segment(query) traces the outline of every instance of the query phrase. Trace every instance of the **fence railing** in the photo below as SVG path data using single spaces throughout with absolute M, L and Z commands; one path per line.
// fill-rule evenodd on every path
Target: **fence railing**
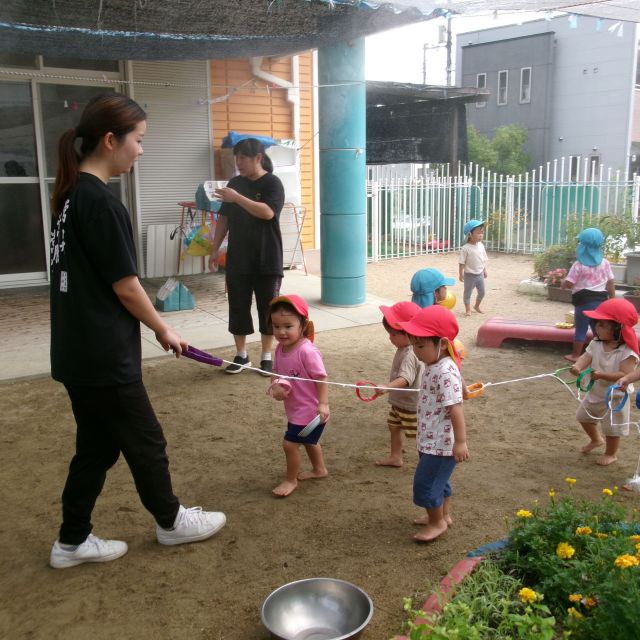
M 498 175 L 475 165 L 460 165 L 457 176 L 451 176 L 447 166 L 433 170 L 423 165 L 412 165 L 403 175 L 378 167 L 369 167 L 367 186 L 369 259 L 373 261 L 456 250 L 464 243 L 462 228 L 467 219 L 478 218 L 487 221 L 484 243 L 489 250 L 529 254 L 542 251 L 551 245 L 566 242 L 568 228 L 592 225 L 602 215 L 630 215 L 637 221 L 640 204 L 640 176 L 624 177 L 621 172 L 594 165 L 581 167 L 561 159 L 531 172 L 515 176 Z

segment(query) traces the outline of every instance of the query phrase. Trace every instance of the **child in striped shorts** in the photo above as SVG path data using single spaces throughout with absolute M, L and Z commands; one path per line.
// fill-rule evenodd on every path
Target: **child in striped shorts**
M 381 305 L 380 309 L 383 314 L 383 324 L 396 351 L 391 367 L 389 383 L 385 386 L 399 391 L 376 389 L 375 396 L 378 397 L 386 393 L 390 394 L 388 399 L 390 406 L 387 422 L 390 433 L 391 452 L 389 456 L 375 462 L 380 466 L 403 467 L 402 432 L 408 437 L 416 437 L 416 417 L 418 393 L 399 389 L 419 389 L 423 366 L 414 353 L 407 334 L 400 327 L 399 322 L 408 322 L 421 308 L 413 302 L 403 301 L 389 307 Z

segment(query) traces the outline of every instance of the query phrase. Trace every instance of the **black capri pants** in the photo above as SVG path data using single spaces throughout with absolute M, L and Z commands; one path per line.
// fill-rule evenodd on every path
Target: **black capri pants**
M 232 335 L 245 336 L 254 334 L 254 326 L 251 312 L 252 298 L 255 293 L 256 304 L 259 321 L 259 332 L 264 335 L 273 335 L 268 322 L 269 307 L 271 300 L 279 295 L 282 277 L 278 275 L 258 275 L 236 274 L 227 272 L 226 279 L 229 309 L 229 319 L 228 330 Z

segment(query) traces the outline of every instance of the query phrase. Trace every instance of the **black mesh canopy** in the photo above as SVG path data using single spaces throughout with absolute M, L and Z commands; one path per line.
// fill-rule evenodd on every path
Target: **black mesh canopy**
M 377 4 L 363 2 L 331 3 L 320 0 L 11 0 L 1 0 L 0 5 L 0 52 L 115 60 L 220 59 L 238 57 L 285 55 L 353 39 L 440 15 L 442 11 L 437 9 L 432 15 L 409 7 L 398 9 L 388 4 Z

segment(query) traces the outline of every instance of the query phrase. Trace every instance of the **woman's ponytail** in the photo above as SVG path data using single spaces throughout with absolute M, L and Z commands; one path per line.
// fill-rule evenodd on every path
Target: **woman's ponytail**
M 57 218 L 63 210 L 64 204 L 68 195 L 76 183 L 78 178 L 80 157 L 74 146 L 75 140 L 77 136 L 76 129 L 69 129 L 61 136 L 58 146 L 58 168 L 52 198 L 52 207 L 53 217 Z

